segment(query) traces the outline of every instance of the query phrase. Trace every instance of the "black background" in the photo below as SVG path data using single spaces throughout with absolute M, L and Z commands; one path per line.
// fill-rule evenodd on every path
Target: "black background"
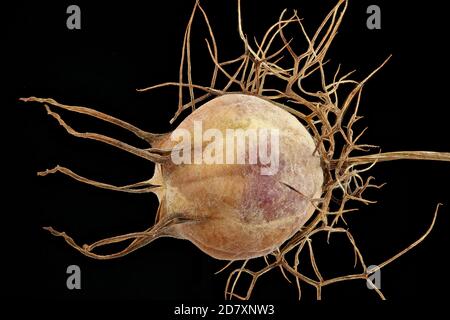
M 105 145 L 72 137 L 52 119 L 47 116 L 41 105 L 19 103 L 17 98 L 30 96 L 51 97 L 63 103 L 93 107 L 152 132 L 164 132 L 174 128 L 167 123 L 177 108 L 177 88 L 162 89 L 149 93 L 137 93 L 135 89 L 167 81 L 177 81 L 182 37 L 194 1 L 100 3 L 96 2 L 50 3 L 17 1 L 14 7 L 5 8 L 2 15 L 8 21 L 3 49 L 6 54 L 6 96 L 2 100 L 3 160 L 7 161 L 2 170 L 3 195 L 2 204 L 2 295 L 57 299 L 138 298 L 162 302 L 207 303 L 223 301 L 223 291 L 227 274 L 214 275 L 224 264 L 205 255 L 189 242 L 172 239 L 161 239 L 124 258 L 111 261 L 94 261 L 81 255 L 40 228 L 49 225 L 73 235 L 80 243 L 88 243 L 108 236 L 141 230 L 153 223 L 157 200 L 154 195 L 132 195 L 97 189 L 77 183 L 61 175 L 38 178 L 35 172 L 61 164 L 87 177 L 115 184 L 126 184 L 150 178 L 154 169 L 152 164 Z M 360 127 L 369 126 L 364 142 L 382 146 L 383 151 L 408 150 L 449 151 L 447 84 L 444 77 L 448 68 L 447 28 L 445 12 L 435 0 L 419 6 L 407 1 L 351 1 L 344 22 L 329 54 L 332 66 L 342 63 L 344 72 L 356 69 L 355 78 L 362 79 L 391 53 L 394 57 L 365 87 L 360 109 L 365 118 Z M 417 239 L 428 227 L 437 202 L 444 203 L 433 233 L 420 246 L 382 270 L 382 290 L 391 303 L 438 303 L 446 300 L 448 241 L 450 222 L 449 186 L 450 166 L 446 163 L 401 161 L 376 165 L 371 173 L 380 182 L 388 183 L 383 189 L 369 194 L 378 203 L 367 207 L 359 205 L 361 211 L 346 218 L 368 264 L 380 263 Z M 264 30 L 273 23 L 283 8 L 298 9 L 310 34 L 333 5 L 335 1 L 268 1 L 244 0 L 242 5 L 245 33 L 260 38 Z M 236 57 L 242 53 L 236 25 L 237 14 L 235 1 L 203 1 L 215 31 L 222 59 Z M 330 246 L 317 237 L 317 258 L 325 276 L 332 276 L 341 271 L 352 272 L 352 252 L 343 237 L 336 237 Z M 258 281 L 252 301 L 275 303 L 282 306 L 296 303 L 297 289 L 285 281 L 277 270 Z M 323 298 L 326 302 L 376 303 L 380 300 L 361 280 L 324 287 Z M 205 55 L 203 25 L 198 23 L 193 30 L 194 80 L 207 85 L 212 64 Z M 69 124 L 80 131 L 98 131 L 143 146 L 135 137 L 97 121 L 78 115 L 62 113 Z M 366 7 L 377 3 L 382 9 L 382 30 L 366 29 Z M 82 271 L 82 289 L 70 291 L 66 287 L 66 266 L 78 264 Z M 69 4 L 79 4 L 82 14 L 82 30 L 68 30 L 66 9 Z M 304 286 L 302 305 L 315 302 L 315 291 Z

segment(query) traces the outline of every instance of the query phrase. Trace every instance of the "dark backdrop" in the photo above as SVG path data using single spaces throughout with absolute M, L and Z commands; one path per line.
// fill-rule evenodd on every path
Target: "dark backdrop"
M 194 1 L 96 3 L 92 2 L 73 2 L 82 8 L 82 30 L 67 30 L 66 23 L 68 2 L 50 3 L 17 1 L 15 5 L 2 10 L 7 25 L 2 51 L 6 52 L 6 86 L 2 91 L 3 166 L 2 233 L 2 295 L 57 299 L 138 298 L 175 303 L 219 302 L 223 300 L 223 291 L 227 274 L 213 275 L 224 264 L 205 255 L 189 242 L 164 238 L 122 259 L 110 261 L 94 261 L 83 256 L 40 228 L 49 225 L 73 235 L 80 243 L 88 243 L 104 237 L 143 229 L 153 222 L 157 201 L 155 196 L 116 193 L 83 185 L 61 175 L 38 178 L 35 172 L 61 164 L 89 177 L 110 183 L 125 184 L 146 179 L 152 175 L 153 167 L 148 162 L 99 143 L 78 139 L 69 135 L 37 104 L 26 104 L 16 101 L 20 97 L 32 96 L 51 97 L 67 104 L 89 106 L 120 118 L 151 132 L 164 132 L 174 128 L 167 122 L 176 110 L 177 89 L 163 89 L 150 93 L 137 93 L 135 89 L 166 81 L 177 81 L 182 37 Z M 355 78 L 362 79 L 391 53 L 394 57 L 365 87 L 360 109 L 365 118 L 361 124 L 369 126 L 364 142 L 382 146 L 383 151 L 408 150 L 449 151 L 446 74 L 448 69 L 447 19 L 438 1 L 429 1 L 419 6 L 408 1 L 365 1 L 351 1 L 344 22 L 329 55 L 334 66 L 341 62 L 345 71 L 356 69 Z M 429 237 L 418 247 L 382 271 L 382 291 L 392 303 L 415 303 L 446 301 L 446 261 L 450 220 L 449 186 L 450 166 L 444 163 L 403 161 L 379 164 L 372 171 L 378 182 L 387 182 L 386 188 L 369 194 L 378 204 L 360 207 L 360 212 L 347 217 L 349 226 L 369 264 L 380 263 L 417 239 L 428 227 L 437 202 L 444 202 L 435 228 Z M 243 0 L 244 32 L 260 37 L 263 31 L 276 20 L 283 8 L 297 9 L 311 33 L 335 1 L 267 1 Z M 242 50 L 236 27 L 236 4 L 232 1 L 205 1 L 204 5 L 215 30 L 220 52 L 225 59 L 237 56 Z M 287 283 L 276 270 L 258 281 L 253 297 L 257 302 L 295 303 L 297 296 L 295 287 Z M 351 251 L 343 238 L 337 237 L 330 246 L 318 243 L 318 259 L 325 275 L 335 275 L 335 270 L 351 270 Z M 323 299 L 328 302 L 376 303 L 379 299 L 361 280 L 324 287 Z M 103 132 L 142 147 L 135 137 L 83 116 L 63 113 L 67 121 L 78 130 Z M 82 289 L 70 291 L 66 287 L 66 267 L 72 264 L 79 265 L 82 271 Z M 366 7 L 377 3 L 382 9 L 382 30 L 366 29 Z M 211 64 L 208 59 L 194 59 L 194 79 L 207 85 Z M 194 54 L 204 55 L 204 33 L 199 26 L 193 32 Z M 309 304 L 315 300 L 314 291 L 304 286 L 302 303 Z

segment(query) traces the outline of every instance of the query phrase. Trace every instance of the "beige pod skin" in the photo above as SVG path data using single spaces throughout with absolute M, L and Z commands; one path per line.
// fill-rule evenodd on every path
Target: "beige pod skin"
M 262 168 L 269 168 L 268 163 L 262 164 L 259 157 L 256 164 L 249 164 L 249 145 L 246 139 L 245 164 L 226 164 L 226 142 L 223 142 L 224 152 L 224 164 L 194 164 L 194 155 L 191 164 L 175 164 L 171 160 L 156 165 L 155 174 L 151 182 L 162 186 L 154 190 L 161 203 L 160 218 L 168 217 L 175 214 L 194 219 L 197 222 L 175 224 L 166 234 L 190 241 L 207 254 L 215 258 L 225 260 L 236 260 L 253 258 L 265 255 L 273 251 L 300 229 L 311 216 L 315 209 L 310 200 L 321 197 L 323 180 L 323 173 L 317 153 L 313 155 L 315 148 L 314 140 L 302 124 L 291 114 L 267 101 L 257 97 L 243 94 L 226 94 L 207 102 L 184 119 L 175 131 L 182 129 L 189 131 L 194 142 L 194 121 L 202 124 L 202 133 L 209 129 L 218 129 L 226 140 L 226 129 L 255 129 L 257 133 L 262 128 L 270 130 L 278 128 L 278 154 L 271 145 L 270 133 L 267 140 L 267 155 L 275 153 L 278 158 L 277 168 L 272 168 L 270 174 L 262 174 Z M 157 148 L 168 149 L 179 146 L 180 140 L 169 136 L 153 146 Z M 205 151 L 205 140 L 201 149 Z

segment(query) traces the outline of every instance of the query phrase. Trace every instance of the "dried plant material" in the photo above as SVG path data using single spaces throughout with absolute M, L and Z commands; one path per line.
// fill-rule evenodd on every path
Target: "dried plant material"
M 352 203 L 373 204 L 363 195 L 367 189 L 383 187 L 372 183 L 373 177 L 363 175 L 378 162 L 397 160 L 423 160 L 450 161 L 450 152 L 407 151 L 370 153 L 376 146 L 358 143 L 365 130 L 356 133 L 352 127 L 362 118 L 357 114 L 364 84 L 387 63 L 388 59 L 362 81 L 350 80 L 351 73 L 340 75 L 340 69 L 329 71 L 326 67 L 326 55 L 341 23 L 348 4 L 346 0 L 339 0 L 320 25 L 313 35 L 309 36 L 296 12 L 286 18 L 287 10 L 282 12 L 277 22 L 269 28 L 261 40 L 252 45 L 243 30 L 241 8 L 238 0 L 238 28 L 244 51 L 235 59 L 220 62 L 218 46 L 208 17 L 199 1 L 196 2 L 185 32 L 178 82 L 168 82 L 137 90 L 143 92 L 166 86 L 178 86 L 179 104 L 171 123 L 187 110 L 198 111 L 204 107 L 195 108 L 201 103 L 213 97 L 228 97 L 237 93 L 259 99 L 276 106 L 298 118 L 314 140 L 312 156 L 319 157 L 324 179 L 321 194 L 305 194 L 299 187 L 285 181 L 279 181 L 290 191 L 307 200 L 312 209 L 307 222 L 293 224 L 296 228 L 288 241 L 281 241 L 285 236 L 276 238 L 270 251 L 260 250 L 255 256 L 264 254 L 265 267 L 257 271 L 250 270 L 245 255 L 232 257 L 223 253 L 219 240 L 210 247 L 200 235 L 196 240 L 198 246 L 210 255 L 231 261 L 222 271 L 238 260 L 244 260 L 241 266 L 231 271 L 225 289 L 225 298 L 249 299 L 258 279 L 273 269 L 280 269 L 286 279 L 297 286 L 300 299 L 302 284 L 316 287 L 317 299 L 321 298 L 322 288 L 333 283 L 357 279 L 368 281 L 371 275 L 412 249 L 426 238 L 434 226 L 440 204 L 436 207 L 432 223 L 422 237 L 394 256 L 369 270 L 351 232 L 342 226 L 346 213 L 357 210 L 348 206 Z M 63 237 L 68 244 L 87 256 L 98 259 L 110 259 L 125 255 L 162 236 L 169 236 L 185 238 L 189 235 L 194 238 L 194 232 L 207 233 L 205 229 L 194 231 L 197 225 L 206 218 L 201 215 L 174 214 L 186 204 L 172 199 L 167 203 L 162 189 L 168 178 L 163 172 L 174 145 L 167 142 L 168 135 L 152 134 L 141 130 L 125 122 L 89 108 L 63 105 L 51 99 L 29 97 L 22 101 L 44 103 L 49 115 L 53 117 L 72 135 L 87 139 L 95 140 L 111 145 L 157 164 L 156 173 L 152 179 L 127 186 L 115 186 L 90 180 L 79 175 L 66 168 L 58 167 L 38 174 L 43 175 L 58 172 L 65 174 L 78 181 L 102 188 L 133 193 L 153 192 L 157 194 L 160 202 L 155 225 L 147 230 L 101 240 L 90 245 L 79 246 L 67 234 L 46 227 L 53 235 Z M 328 279 L 324 278 L 316 261 L 312 238 L 319 233 L 330 235 L 334 233 L 344 233 L 355 253 L 355 266 L 360 265 L 361 272 Z M 149 144 L 149 148 L 140 149 L 115 139 L 98 134 L 77 132 L 65 123 L 58 114 L 51 110 L 49 106 L 88 115 L 131 131 Z M 214 66 L 209 86 L 198 85 L 193 82 L 191 59 L 191 27 L 196 15 L 200 15 L 208 30 L 207 48 Z M 303 52 L 296 52 L 286 34 L 288 28 L 295 28 L 307 42 L 307 49 Z M 132 240 L 126 249 L 110 255 L 100 255 L 92 252 L 97 247 Z M 248 274 L 252 280 L 244 295 L 236 293 L 242 274 Z M 313 91 L 306 89 L 304 83 L 314 77 L 320 79 L 320 87 Z M 301 262 L 310 264 L 314 272 L 314 278 L 302 274 Z M 299 256 L 306 249 L 310 261 L 300 261 Z M 225 78 L 225 86 L 217 89 L 218 77 Z M 344 97 L 340 93 L 344 86 L 351 89 Z M 375 292 L 384 300 L 382 292 L 372 283 Z M 267 83 L 277 83 L 277 87 L 272 87 Z M 167 208 L 171 208 L 171 214 L 167 215 Z M 198 91 L 204 92 L 199 96 L 195 96 Z

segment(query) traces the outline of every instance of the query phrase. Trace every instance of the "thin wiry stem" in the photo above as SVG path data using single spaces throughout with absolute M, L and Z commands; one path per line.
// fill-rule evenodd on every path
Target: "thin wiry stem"
M 116 186 L 92 180 L 81 176 L 75 173 L 71 170 L 67 168 L 58 165 L 53 168 L 38 172 L 38 176 L 45 176 L 49 174 L 53 174 L 59 172 L 72 178 L 80 182 L 94 186 L 99 188 L 130 193 L 145 193 L 154 192 L 154 189 L 160 187 L 156 185 L 152 185 L 149 180 L 123 186 Z
M 372 163 L 375 161 L 380 162 L 398 160 L 423 160 L 444 161 L 450 161 L 450 152 L 441 152 L 419 151 L 398 151 L 396 152 L 388 152 L 347 158 L 345 161 L 347 165 L 358 164 L 365 164 Z
M 79 106 L 71 106 L 59 103 L 53 99 L 49 98 L 27 97 L 29 98 L 21 98 L 18 100 L 25 102 L 38 102 L 44 104 L 48 104 L 69 111 L 87 115 L 110 123 L 120 127 L 129 131 L 133 133 L 138 137 L 146 141 L 151 145 L 160 139 L 166 137 L 168 134 L 156 134 L 144 131 L 130 124 L 129 123 L 93 109 Z
M 181 216 L 170 216 L 160 220 L 152 227 L 142 232 L 135 232 L 103 239 L 88 245 L 79 246 L 73 239 L 64 232 L 60 232 L 51 227 L 44 227 L 44 229 L 48 231 L 54 236 L 61 237 L 72 247 L 84 255 L 97 260 L 108 260 L 122 257 L 144 246 L 158 238 L 166 236 L 171 236 L 173 232 L 171 228 L 175 225 L 182 223 L 190 223 L 198 221 L 194 219 Z M 98 254 L 93 252 L 93 249 L 127 241 L 129 240 L 133 240 L 125 249 L 111 254 Z

